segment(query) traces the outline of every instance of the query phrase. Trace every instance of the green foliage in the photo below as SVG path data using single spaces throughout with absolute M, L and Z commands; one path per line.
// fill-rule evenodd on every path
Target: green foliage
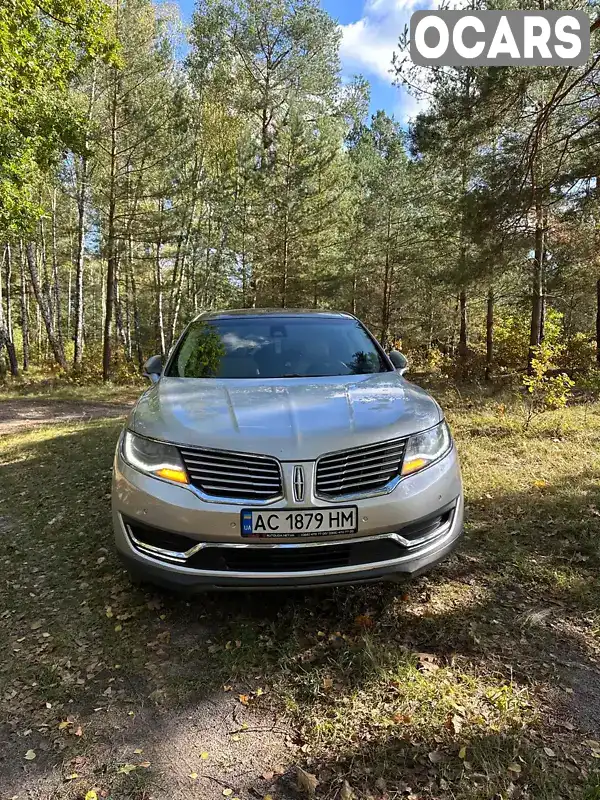
M 559 346 L 552 346 L 547 343 L 535 348 L 531 364 L 531 374 L 526 375 L 523 379 L 523 385 L 526 389 L 528 394 L 526 426 L 529 425 L 533 416 L 547 410 L 559 410 L 565 408 L 572 393 L 574 382 L 569 376 L 564 373 L 549 375 L 557 356 L 561 353 L 563 348 Z
M 111 46 L 104 30 L 109 8 L 102 0 L 49 0 L 42 6 L 32 0 L 3 0 L 0 10 L 0 233 L 20 234 L 39 214 L 41 209 L 36 201 L 37 185 L 42 176 L 58 159 L 65 147 L 76 148 L 81 145 L 80 133 L 81 123 L 69 95 L 69 89 L 74 78 L 93 58 L 110 55 Z
M 596 343 L 586 332 L 578 332 L 566 340 L 563 350 L 558 354 L 556 359 L 558 367 L 567 370 L 572 373 L 584 374 L 593 368 L 595 363 L 596 349 Z
M 496 363 L 506 369 L 521 369 L 527 361 L 529 349 L 530 319 L 526 312 L 518 313 L 496 314 L 494 329 L 495 357 Z M 557 360 L 566 357 L 566 349 L 558 346 L 563 338 L 563 313 L 549 307 L 545 316 L 544 329 L 544 341 L 547 346 L 552 349 L 552 357 Z

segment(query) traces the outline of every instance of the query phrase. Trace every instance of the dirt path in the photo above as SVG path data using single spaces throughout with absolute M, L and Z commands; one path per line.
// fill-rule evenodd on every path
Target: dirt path
M 74 421 L 84 421 L 93 419 L 124 416 L 128 414 L 133 404 L 98 403 L 82 401 L 52 400 L 24 398 L 7 400 L 0 400 L 0 436 L 18 432 L 35 426 L 56 424 Z

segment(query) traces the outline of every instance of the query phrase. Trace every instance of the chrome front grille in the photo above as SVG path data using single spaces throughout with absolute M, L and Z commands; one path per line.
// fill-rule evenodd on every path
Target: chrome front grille
M 244 501 L 269 501 L 282 495 L 282 477 L 279 462 L 271 457 L 240 453 L 202 449 L 180 449 L 191 483 L 207 496 Z
M 324 498 L 332 498 L 376 493 L 387 488 L 388 484 L 399 476 L 406 446 L 406 439 L 393 440 L 322 456 L 317 463 L 316 482 L 316 494 Z

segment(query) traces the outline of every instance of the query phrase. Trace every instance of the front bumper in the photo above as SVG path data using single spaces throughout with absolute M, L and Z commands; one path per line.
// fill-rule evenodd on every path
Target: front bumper
M 117 548 L 127 567 L 137 577 L 168 587 L 187 590 L 300 587 L 362 583 L 419 574 L 431 568 L 448 555 L 456 545 L 463 529 L 463 503 L 459 464 L 454 447 L 445 458 L 421 472 L 403 479 L 389 494 L 357 501 L 359 528 L 355 535 L 304 538 L 300 541 L 291 537 L 248 542 L 240 535 L 240 506 L 208 503 L 187 489 L 140 473 L 124 463 L 118 453 L 115 459 L 113 482 L 113 520 Z M 168 532 L 171 540 L 185 542 L 185 547 L 172 544 L 158 547 L 144 531 Z M 308 506 L 321 508 L 336 505 L 311 497 Z M 272 509 L 294 507 L 287 500 L 272 503 Z

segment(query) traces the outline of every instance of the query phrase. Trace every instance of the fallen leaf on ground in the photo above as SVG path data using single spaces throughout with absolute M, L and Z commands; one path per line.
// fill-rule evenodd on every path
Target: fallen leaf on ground
M 97 794 L 95 790 L 91 790 L 87 792 L 85 796 L 85 800 L 97 800 Z
M 135 755 L 136 754 L 140 754 L 144 751 L 143 750 L 142 748 L 137 748 L 133 751 Z
M 201 759 L 205 760 L 209 758 L 209 753 L 205 751 L 201 753 Z
M 420 671 L 425 672 L 434 672 L 439 670 L 439 666 L 436 662 L 435 656 L 433 654 L 425 653 L 417 653 L 418 660 L 417 667 Z
M 451 730 L 453 730 L 455 734 L 459 734 L 462 729 L 464 721 L 461 717 L 455 714 L 455 715 L 449 717 L 447 723 L 447 727 Z
M 521 774 L 521 767 L 518 763 L 514 762 L 508 766 L 508 770 L 517 774 Z
M 36 758 L 36 754 L 34 750 L 31 749 L 26 752 L 25 756 L 24 756 L 26 760 L 32 760 Z
M 274 776 L 274 772 L 272 771 L 267 771 L 262 774 L 262 778 L 267 781 L 268 781 L 272 780 Z
M 240 700 L 238 701 L 244 705 L 248 705 L 250 699 L 248 694 L 240 694 L 238 699 Z
M 366 614 L 356 616 L 355 621 L 356 626 L 362 628 L 369 628 L 373 626 L 374 622 L 372 618 Z
M 130 764 L 123 764 L 117 771 L 118 774 L 128 774 L 133 771 L 137 768 L 136 765 Z
M 138 766 L 140 767 L 147 768 L 151 766 L 151 763 L 148 761 L 142 761 Z
M 194 772 L 191 772 L 189 776 L 192 780 L 196 780 L 198 777 L 198 773 Z
M 315 775 L 307 772 L 300 767 L 296 767 L 297 774 L 297 784 L 299 789 L 307 793 L 311 797 L 313 797 L 319 782 Z
M 465 760 L 466 756 L 466 748 L 464 745 L 460 750 L 458 754 L 459 759 L 464 760 Z
M 329 677 L 327 677 L 323 679 L 323 689 L 328 690 L 332 689 L 333 685 L 333 679 Z
M 348 781 L 344 780 L 341 790 L 340 795 L 341 800 L 353 800 L 354 796 L 354 793 Z
M 227 788 L 222 791 L 223 796 L 228 797 L 232 795 L 233 794 L 233 790 L 231 788 Z
M 545 754 L 549 757 L 555 757 L 556 755 L 554 751 L 551 748 L 547 747 L 542 748 L 544 749 Z
M 437 750 L 429 753 L 428 757 L 432 764 L 437 764 L 444 760 L 444 755 L 441 751 Z

